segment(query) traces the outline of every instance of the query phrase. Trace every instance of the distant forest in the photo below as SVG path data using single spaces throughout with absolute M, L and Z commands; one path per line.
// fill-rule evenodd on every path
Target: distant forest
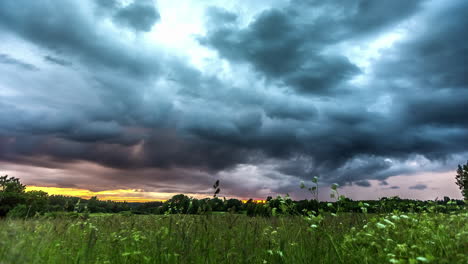
M 214 186 L 214 198 L 195 199 L 182 194 L 175 195 L 169 200 L 162 202 L 157 201 L 153 202 L 136 203 L 109 201 L 103 201 L 95 197 L 88 199 L 58 195 L 50 195 L 42 191 L 25 191 L 25 187 L 18 178 L 3 176 L 0 179 L 1 186 L 0 191 L 0 216 L 19 217 L 24 218 L 38 216 L 47 216 L 54 217 L 61 216 L 82 217 L 94 213 L 145 214 L 205 214 L 228 213 L 239 213 L 251 216 L 261 216 L 266 217 L 280 215 L 301 215 L 307 212 L 320 213 L 327 212 L 331 213 L 348 212 L 382 213 L 399 212 L 416 212 L 431 211 L 446 212 L 458 210 L 465 206 L 465 202 L 461 200 L 454 200 L 446 197 L 442 200 L 426 201 L 403 199 L 396 197 L 382 198 L 378 200 L 354 201 L 338 194 L 336 187 L 332 187 L 332 193 L 331 197 L 336 198 L 334 202 L 320 201 L 316 198 L 294 201 L 287 196 L 269 197 L 264 201 L 260 202 L 251 199 L 246 202 L 236 199 L 217 198 L 220 191 L 218 181 Z M 314 195 L 315 189 L 308 188 Z

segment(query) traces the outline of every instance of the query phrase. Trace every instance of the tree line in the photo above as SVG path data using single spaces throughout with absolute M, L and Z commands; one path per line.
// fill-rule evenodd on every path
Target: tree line
M 307 212 L 323 213 L 352 212 L 387 213 L 395 211 L 404 212 L 418 212 L 432 210 L 437 210 L 442 213 L 460 209 L 465 206 L 464 201 L 451 199 L 445 196 L 443 200 L 426 201 L 403 199 L 398 197 L 382 198 L 380 200 L 354 201 L 338 194 L 337 185 L 332 185 L 330 196 L 336 200 L 332 202 L 318 200 L 318 185 L 316 176 L 313 181 L 317 185 L 307 189 L 316 197 L 309 199 L 294 201 L 288 196 L 268 197 L 265 202 L 259 203 L 251 199 L 246 202 L 233 198 L 229 199 L 217 197 L 220 192 L 219 181 L 215 182 L 213 198 L 195 199 L 182 194 L 175 195 L 169 200 L 162 202 L 157 201 L 153 202 L 136 203 L 109 201 L 103 201 L 95 197 L 88 199 L 58 195 L 50 195 L 42 191 L 25 191 L 25 187 L 17 177 L 0 176 L 0 217 L 8 216 L 13 217 L 56 216 L 69 216 L 82 217 L 94 213 L 146 214 L 212 214 L 218 212 L 247 214 L 249 216 L 301 215 Z M 302 183 L 300 188 L 306 188 Z

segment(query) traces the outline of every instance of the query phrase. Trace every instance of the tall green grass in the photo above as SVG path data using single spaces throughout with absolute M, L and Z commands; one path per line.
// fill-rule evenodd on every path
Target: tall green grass
M 24 220 L 12 219 L 0 221 L 0 264 L 21 263 L 177 263 L 357 263 L 468 263 L 468 214 L 463 212 L 448 214 L 439 214 L 435 213 L 371 215 L 357 213 L 325 216 L 323 220 L 315 222 L 299 216 L 290 216 L 263 218 L 233 214 L 219 215 L 153 215 L 125 216 L 117 215 L 99 216 L 83 219 L 57 218 L 53 219 L 35 218 Z

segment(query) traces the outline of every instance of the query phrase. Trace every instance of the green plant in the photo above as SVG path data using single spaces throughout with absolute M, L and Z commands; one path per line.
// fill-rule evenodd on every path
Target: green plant
M 302 181 L 301 180 L 300 187 L 302 189 L 308 188 L 307 189 L 312 195 L 313 199 L 317 200 L 318 202 L 318 194 L 319 196 L 318 187 L 319 189 L 318 181 L 319 177 L 318 176 L 314 176 L 311 181 L 314 183 L 314 186 L 308 187 L 306 187 L 304 182 Z
M 20 180 L 18 178 L 6 176 L 0 176 L 0 217 L 5 216 L 9 213 L 8 212 L 20 204 L 24 204 L 26 202 L 25 189 L 25 185 L 21 184 Z
M 213 198 L 216 198 L 220 191 L 219 185 L 220 181 L 218 179 L 213 186 L 214 191 Z

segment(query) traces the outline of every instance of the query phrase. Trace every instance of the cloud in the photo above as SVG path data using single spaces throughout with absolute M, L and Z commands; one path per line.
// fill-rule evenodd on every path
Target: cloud
M 55 57 L 47 55 L 45 57 L 44 55 L 44 60 L 45 60 L 51 63 L 63 66 L 71 66 L 72 64 L 72 63 L 67 61 L 60 58 Z
M 370 187 L 371 185 L 372 184 L 368 181 L 357 181 L 359 182 L 354 182 L 357 186 L 366 187 Z
M 386 8 L 368 1 L 361 1 L 350 3 L 335 1 L 320 3 L 316 1 L 291 1 L 290 5 L 281 9 L 272 8 L 262 12 L 251 21 L 247 26 L 243 27 L 238 24 L 236 15 L 227 11 L 218 9 L 209 9 L 208 16 L 208 31 L 206 36 L 200 37 L 200 43 L 216 50 L 220 56 L 234 63 L 248 63 L 269 80 L 279 81 L 301 93 L 321 94 L 336 93 L 336 89 L 362 71 L 346 57 L 333 50 L 332 46 L 346 39 L 363 37 L 374 33 L 379 29 L 392 25 L 420 9 L 420 2 L 416 1 L 409 3 L 402 1 L 394 1 Z M 389 12 L 382 12 L 382 10 L 393 10 Z M 334 12 L 330 10 L 339 10 Z
M 120 24 L 125 25 L 137 31 L 149 32 L 154 24 L 160 19 L 160 15 L 156 9 L 156 8 L 152 0 L 139 0 L 139 1 L 136 0 L 130 4 L 119 9 L 114 16 L 114 21 Z
M 166 14 L 151 1 L 135 1 L 123 6 L 119 1 L 44 1 L 6 0 L 0 2 L 0 31 L 5 43 L 10 43 L 11 55 L 1 55 L 0 102 L 0 160 L 49 167 L 70 166 L 79 162 L 104 167 L 107 173 L 89 171 L 104 179 L 96 189 L 113 183 L 123 189 L 127 185 L 137 188 L 150 184 L 173 190 L 179 182 L 181 192 L 208 184 L 217 176 L 222 176 L 231 194 L 252 192 L 259 187 L 258 195 L 274 192 L 289 192 L 297 188 L 298 181 L 320 175 L 322 184 L 335 183 L 368 187 L 372 179 L 384 186 L 387 178 L 397 175 L 408 175 L 424 171 L 446 171 L 466 159 L 468 134 L 467 109 L 464 105 L 468 97 L 463 28 L 468 23 L 464 15 L 467 4 L 460 1 L 445 5 L 422 1 L 394 1 L 378 4 L 368 1 L 349 2 L 293 1 L 265 9 L 250 17 L 233 9 L 207 8 L 205 25 L 188 51 L 172 50 L 151 38 L 159 32 L 156 24 L 160 19 L 174 14 Z M 375 40 L 406 28 L 409 33 L 391 45 L 374 49 Z M 42 74 L 30 72 L 22 60 L 37 64 Z M 60 184 L 72 186 L 74 179 L 61 178 Z
M 381 182 L 380 180 L 379 185 L 384 186 L 389 185 L 390 184 L 386 181 L 384 180 L 382 181 Z
M 427 189 L 427 185 L 423 184 L 417 184 L 413 186 L 408 187 L 410 188 L 408 189 L 418 190 L 422 190 Z
M 93 10 L 86 1 L 77 2 L 71 1 L 50 2 L 46 1 L 37 1 L 31 2 L 23 0 L 15 1 L 8 0 L 0 2 L 0 27 L 13 32 L 25 39 L 54 52 L 68 54 L 94 68 L 105 67 L 111 67 L 113 71 L 121 71 L 132 74 L 150 75 L 158 72 L 158 62 L 155 56 L 146 54 L 142 48 L 136 49 L 119 40 L 117 36 L 105 32 L 98 18 L 93 15 Z M 63 10 L 57 13 L 56 10 Z M 47 20 L 43 19 L 48 16 Z
M 119 4 L 117 0 L 95 0 L 95 2 L 99 7 L 107 9 L 114 9 L 118 8 Z
M 202 44 L 215 48 L 221 56 L 233 62 L 247 62 L 269 79 L 281 81 L 302 92 L 309 93 L 320 93 L 325 92 L 345 80 L 358 73 L 359 69 L 353 65 L 344 57 L 337 55 L 322 55 L 313 48 L 309 49 L 307 39 L 304 39 L 304 32 L 290 20 L 289 16 L 283 12 L 276 10 L 268 10 L 259 15 L 257 19 L 244 29 L 234 26 L 230 23 L 219 23 L 219 28 L 212 28 L 205 37 L 199 38 Z M 224 12 L 224 18 L 228 18 L 231 23 L 235 15 Z M 221 13 L 211 13 L 214 17 L 209 20 L 220 20 Z
M 38 71 L 39 69 L 35 66 L 31 64 L 23 62 L 23 61 L 13 58 L 6 54 L 0 54 L 0 63 L 5 64 L 14 65 L 27 70 L 34 71 Z

